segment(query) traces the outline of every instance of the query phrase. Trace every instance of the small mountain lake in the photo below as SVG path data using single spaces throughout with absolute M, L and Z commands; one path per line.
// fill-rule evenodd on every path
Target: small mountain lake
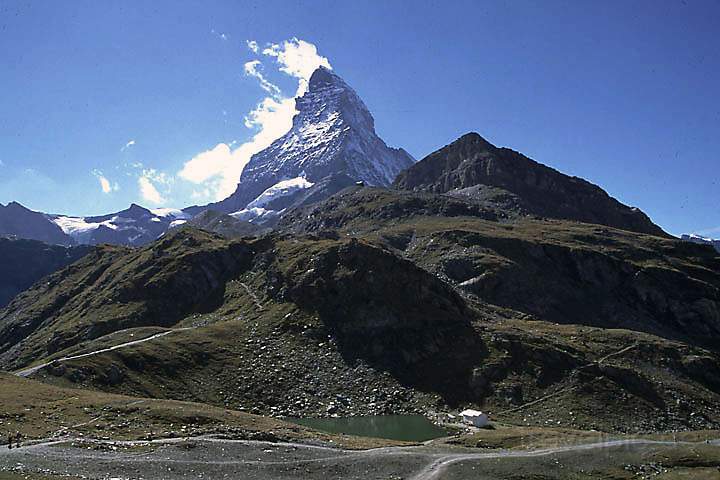
M 299 418 L 287 419 L 291 422 L 329 433 L 354 435 L 359 436 L 418 442 L 446 436 L 447 432 L 433 423 L 422 415 L 383 415 L 379 416 L 367 416 L 324 418 Z

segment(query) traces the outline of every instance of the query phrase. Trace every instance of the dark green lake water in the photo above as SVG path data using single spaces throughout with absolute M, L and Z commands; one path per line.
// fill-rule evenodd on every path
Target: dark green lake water
M 426 417 L 419 415 L 385 415 L 381 416 L 365 416 L 330 418 L 311 418 L 291 419 L 292 422 L 318 430 L 330 433 L 345 434 L 405 441 L 424 441 L 445 436 L 447 432 L 429 421 Z

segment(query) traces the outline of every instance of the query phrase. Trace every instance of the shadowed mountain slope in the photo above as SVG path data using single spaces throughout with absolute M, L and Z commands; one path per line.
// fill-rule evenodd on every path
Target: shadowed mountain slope
M 50 245 L 40 241 L 0 237 L 0 308 L 4 307 L 15 295 L 28 288 L 34 283 L 43 277 L 66 266 L 81 258 L 90 251 L 91 247 L 84 246 L 70 247 L 55 245 Z

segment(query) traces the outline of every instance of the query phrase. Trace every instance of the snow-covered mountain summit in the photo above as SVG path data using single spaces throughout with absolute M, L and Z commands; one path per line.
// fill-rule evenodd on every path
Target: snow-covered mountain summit
M 327 190 L 328 185 L 345 185 L 351 181 L 361 181 L 368 185 L 389 186 L 400 171 L 415 163 L 413 159 L 405 150 L 388 147 L 375 131 L 374 120 L 368 109 L 353 89 L 342 79 L 330 70 L 320 66 L 311 76 L 307 93 L 296 100 L 296 113 L 291 129 L 267 148 L 253 156 L 243 171 L 236 191 L 228 198 L 212 207 L 228 213 L 242 211 L 262 198 L 277 197 L 281 192 L 298 197 L 308 194 L 307 189 L 325 187 L 329 195 L 335 192 Z M 275 188 L 289 183 L 297 188 Z M 341 177 L 343 181 L 328 181 L 333 177 Z M 247 209 L 243 214 L 258 215 Z M 285 199 L 284 205 L 292 204 Z

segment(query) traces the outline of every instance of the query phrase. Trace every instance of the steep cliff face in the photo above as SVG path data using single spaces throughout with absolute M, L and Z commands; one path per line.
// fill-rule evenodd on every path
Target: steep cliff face
M 327 326 L 338 338 L 349 354 L 386 365 L 405 365 L 409 371 L 418 362 L 443 355 L 443 351 L 464 336 L 472 337 L 470 323 L 473 315 L 461 297 L 448 285 L 411 263 L 368 243 L 353 240 L 330 242 L 308 252 L 288 252 L 295 262 L 275 262 L 277 285 L 271 284 L 271 289 L 280 298 L 291 300 L 302 308 L 319 314 Z M 402 291 L 405 295 L 395 295 L 396 291 Z
M 240 218 L 256 217 L 263 214 L 265 210 L 274 210 L 268 202 L 285 196 L 284 205 L 275 208 L 283 209 L 292 203 L 292 198 L 298 197 L 318 183 L 330 184 L 330 178 L 339 177 L 378 186 L 389 186 L 400 171 L 411 165 L 414 161 L 408 153 L 401 149 L 390 148 L 380 139 L 375 131 L 374 120 L 364 103 L 352 88 L 336 74 L 321 66 L 311 77 L 308 92 L 296 101 L 296 114 L 290 131 L 275 141 L 266 149 L 254 155 L 243 171 L 236 192 L 227 199 L 211 207 L 227 213 L 244 211 Z M 336 191 L 324 191 L 326 197 Z M 347 186 L 347 182 L 340 182 L 341 188 Z
M 583 179 L 566 175 L 536 162 L 513 150 L 495 147 L 476 133 L 469 133 L 451 144 L 429 155 L 400 174 L 394 184 L 401 189 L 445 193 L 463 197 L 479 199 L 497 204 L 510 211 L 519 211 L 549 218 L 557 218 L 604 225 L 652 235 L 667 236 L 663 230 L 655 224 L 639 209 L 626 206 L 610 196 L 599 187 Z

